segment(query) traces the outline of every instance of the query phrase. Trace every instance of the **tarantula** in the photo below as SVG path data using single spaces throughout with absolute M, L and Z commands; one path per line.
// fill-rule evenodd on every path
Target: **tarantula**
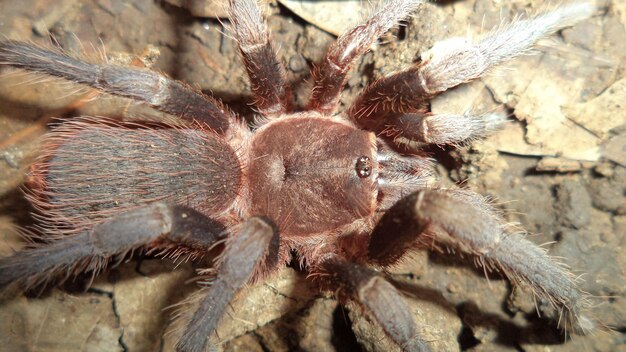
M 335 114 L 348 70 L 380 37 L 415 9 L 420 0 L 388 0 L 364 22 L 339 37 L 312 72 L 313 88 L 305 108 L 297 111 L 256 0 L 230 0 L 230 20 L 250 80 L 257 116 L 251 129 L 219 101 L 149 69 L 90 63 L 60 52 L 17 41 L 0 42 L 0 63 L 81 83 L 111 94 L 128 97 L 181 119 L 179 124 L 125 123 L 103 118 L 82 118 L 61 125 L 49 134 L 41 156 L 32 168 L 27 196 L 36 208 L 45 240 L 0 260 L 0 287 L 31 286 L 53 279 L 63 280 L 83 272 L 95 273 L 137 248 L 162 256 L 202 256 L 223 242 L 223 249 L 212 281 L 176 346 L 179 351 L 203 351 L 231 299 L 247 283 L 259 280 L 295 259 L 322 290 L 334 290 L 341 300 L 355 300 L 400 348 L 412 351 L 429 350 L 399 292 L 373 267 L 383 269 L 399 261 L 407 252 L 439 245 L 452 247 L 475 257 L 477 265 L 500 272 L 515 283 L 524 283 L 567 315 L 570 323 L 581 331 L 593 328 L 593 321 L 584 315 L 587 300 L 571 273 L 521 234 L 509 228 L 488 201 L 472 191 L 429 186 L 432 162 L 416 153 L 400 152 L 399 144 L 458 144 L 489 135 L 503 122 L 497 115 L 435 115 L 429 112 L 429 100 L 443 91 L 481 76 L 493 66 L 526 52 L 537 40 L 592 15 L 594 7 L 587 3 L 565 6 L 530 19 L 519 20 L 490 33 L 474 43 L 458 37 L 439 42 L 414 65 L 373 82 L 343 114 Z

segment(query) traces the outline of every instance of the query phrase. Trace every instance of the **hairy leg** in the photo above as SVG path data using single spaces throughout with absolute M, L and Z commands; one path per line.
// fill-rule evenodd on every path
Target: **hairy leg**
M 567 315 L 574 328 L 582 332 L 593 328 L 594 323 L 583 315 L 588 303 L 585 294 L 580 290 L 572 273 L 565 269 L 563 265 L 552 258 L 541 248 L 524 238 L 524 234 L 510 231 L 501 217 L 481 196 L 469 191 L 456 190 L 432 189 L 419 191 L 402 199 L 386 213 L 373 232 L 369 246 L 369 258 L 372 262 L 382 265 L 391 264 L 419 241 L 422 246 L 434 242 L 455 248 L 475 256 L 478 265 L 501 272 L 514 283 L 522 283 L 530 286 L 535 294 L 552 302 L 555 307 Z
M 272 254 L 270 249 L 277 246 L 278 240 L 278 232 L 266 219 L 255 217 L 248 220 L 243 224 L 238 234 L 228 241 L 222 255 L 222 259 L 218 269 L 217 276 L 208 289 L 204 298 L 197 309 L 176 346 L 178 352 L 204 352 L 208 344 L 209 336 L 216 327 L 226 308 L 237 292 L 249 281 L 255 270 L 262 261 Z
M 286 83 L 283 66 L 278 60 L 274 49 L 270 41 L 268 29 L 257 4 L 256 0 L 230 0 L 230 20 L 233 25 L 233 30 L 250 80 L 251 88 L 255 98 L 254 105 L 263 116 L 270 119 L 275 118 L 289 110 L 291 93 Z
M 92 272 L 96 275 L 115 255 L 123 256 L 127 253 L 140 247 L 169 248 L 174 244 L 187 248 L 189 253 L 207 250 L 223 237 L 221 226 L 195 210 L 184 206 L 153 203 L 153 204 L 123 213 L 97 225 L 89 231 L 57 240 L 18 252 L 11 256 L 0 259 L 0 289 L 15 285 L 23 285 L 29 287 L 62 276 L 63 280 L 83 272 Z
M 388 282 L 375 271 L 357 264 L 342 260 L 336 256 L 332 256 L 321 263 L 318 269 L 323 274 L 318 277 L 328 280 L 330 276 L 331 286 L 337 286 L 341 295 L 345 295 L 349 299 L 355 299 L 364 307 L 368 314 L 378 322 L 389 337 L 401 347 L 403 351 L 430 351 L 427 343 L 418 336 L 416 324 L 400 293 Z
M 146 69 L 125 67 L 106 63 L 99 65 L 76 59 L 64 53 L 42 48 L 29 43 L 13 41 L 0 42 L 0 65 L 7 65 L 31 71 L 42 73 L 87 85 L 110 94 L 126 97 L 145 103 L 160 111 L 188 120 L 196 120 L 204 122 L 219 133 L 224 133 L 229 129 L 232 113 L 218 101 L 203 94 L 180 82 Z
M 336 109 L 341 92 L 345 84 L 347 74 L 356 60 L 370 49 L 377 39 L 400 21 L 409 15 L 422 1 L 416 0 L 391 0 L 378 7 L 366 22 L 353 28 L 342 35 L 331 45 L 321 63 L 315 67 L 312 73 L 314 82 L 314 87 L 307 108 L 311 110 L 315 110 L 327 115 L 332 114 Z
M 471 142 L 478 139 L 486 138 L 499 130 L 503 126 L 506 121 L 505 116 L 495 113 L 489 113 L 478 115 L 469 113 L 460 115 L 454 114 L 409 113 L 411 114 L 401 114 L 396 118 L 388 122 L 385 130 L 381 132 L 384 135 L 395 138 L 396 142 L 400 143 L 405 142 L 415 142 L 419 144 L 428 144 L 460 146 Z
M 437 43 L 427 52 L 422 55 L 422 61 L 404 70 L 380 79 L 367 87 L 350 108 L 348 114 L 357 124 L 375 132 L 400 128 L 399 118 L 410 119 L 406 114 L 415 113 L 422 115 L 428 114 L 428 101 L 434 96 L 450 88 L 477 78 L 496 65 L 528 52 L 537 41 L 556 31 L 576 23 L 592 15 L 595 7 L 588 2 L 559 7 L 550 12 L 525 20 L 517 20 L 490 33 L 474 44 L 464 38 L 452 38 Z

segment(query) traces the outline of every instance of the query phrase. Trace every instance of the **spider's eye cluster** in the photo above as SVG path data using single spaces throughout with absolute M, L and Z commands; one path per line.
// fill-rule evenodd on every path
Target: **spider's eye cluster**
M 357 174 L 360 178 L 365 178 L 371 175 L 372 168 L 372 164 L 370 158 L 366 156 L 362 156 L 357 159 L 355 166 L 355 170 Z

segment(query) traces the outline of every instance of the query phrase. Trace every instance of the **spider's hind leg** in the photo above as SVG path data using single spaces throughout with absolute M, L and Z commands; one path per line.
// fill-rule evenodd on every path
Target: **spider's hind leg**
M 58 77 L 89 86 L 107 93 L 128 98 L 145 103 L 158 110 L 189 121 L 197 120 L 205 123 L 219 133 L 225 133 L 230 127 L 232 114 L 220 102 L 201 93 L 182 83 L 147 69 L 127 67 L 105 63 L 100 65 L 77 59 L 62 52 L 41 48 L 30 43 L 14 41 L 2 41 L 0 45 L 0 65 L 7 65 L 31 71 Z
M 113 257 L 122 256 L 134 249 L 143 247 L 170 248 L 175 245 L 188 249 L 189 253 L 206 250 L 212 246 L 223 237 L 223 230 L 220 225 L 194 210 L 185 206 L 171 205 L 160 203 L 154 203 L 118 215 L 97 225 L 90 230 L 20 251 L 9 257 L 0 258 L 0 289 L 20 284 L 27 288 L 53 279 L 59 276 L 64 280 L 83 272 L 91 272 L 95 275 L 106 266 Z

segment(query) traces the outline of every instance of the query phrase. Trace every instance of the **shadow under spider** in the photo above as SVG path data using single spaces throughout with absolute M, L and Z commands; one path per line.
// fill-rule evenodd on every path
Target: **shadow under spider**
M 418 283 L 405 280 L 402 274 L 394 275 L 389 273 L 386 278 L 397 288 L 407 296 L 419 300 L 431 302 L 456 315 L 461 319 L 462 329 L 458 339 L 462 351 L 483 343 L 474 336 L 481 333 L 481 328 L 494 332 L 495 336 L 487 341 L 500 345 L 520 349 L 523 344 L 564 345 L 569 339 L 569 334 L 564 337 L 563 332 L 548 321 L 534 314 L 527 314 L 520 312 L 528 323 L 527 327 L 523 326 L 497 314 L 484 311 L 473 300 L 464 300 L 457 304 L 450 302 L 439 289 L 435 289 Z M 486 278 L 493 281 L 504 280 L 497 272 L 484 272 L 483 269 L 475 266 L 471 257 L 443 256 L 436 253 L 429 253 L 429 262 L 448 267 L 470 268 L 477 277 Z M 503 312 L 511 312 L 504 301 L 501 308 Z M 513 286 L 507 281 L 508 291 L 507 296 L 512 293 Z M 515 313 L 509 313 L 512 319 Z

